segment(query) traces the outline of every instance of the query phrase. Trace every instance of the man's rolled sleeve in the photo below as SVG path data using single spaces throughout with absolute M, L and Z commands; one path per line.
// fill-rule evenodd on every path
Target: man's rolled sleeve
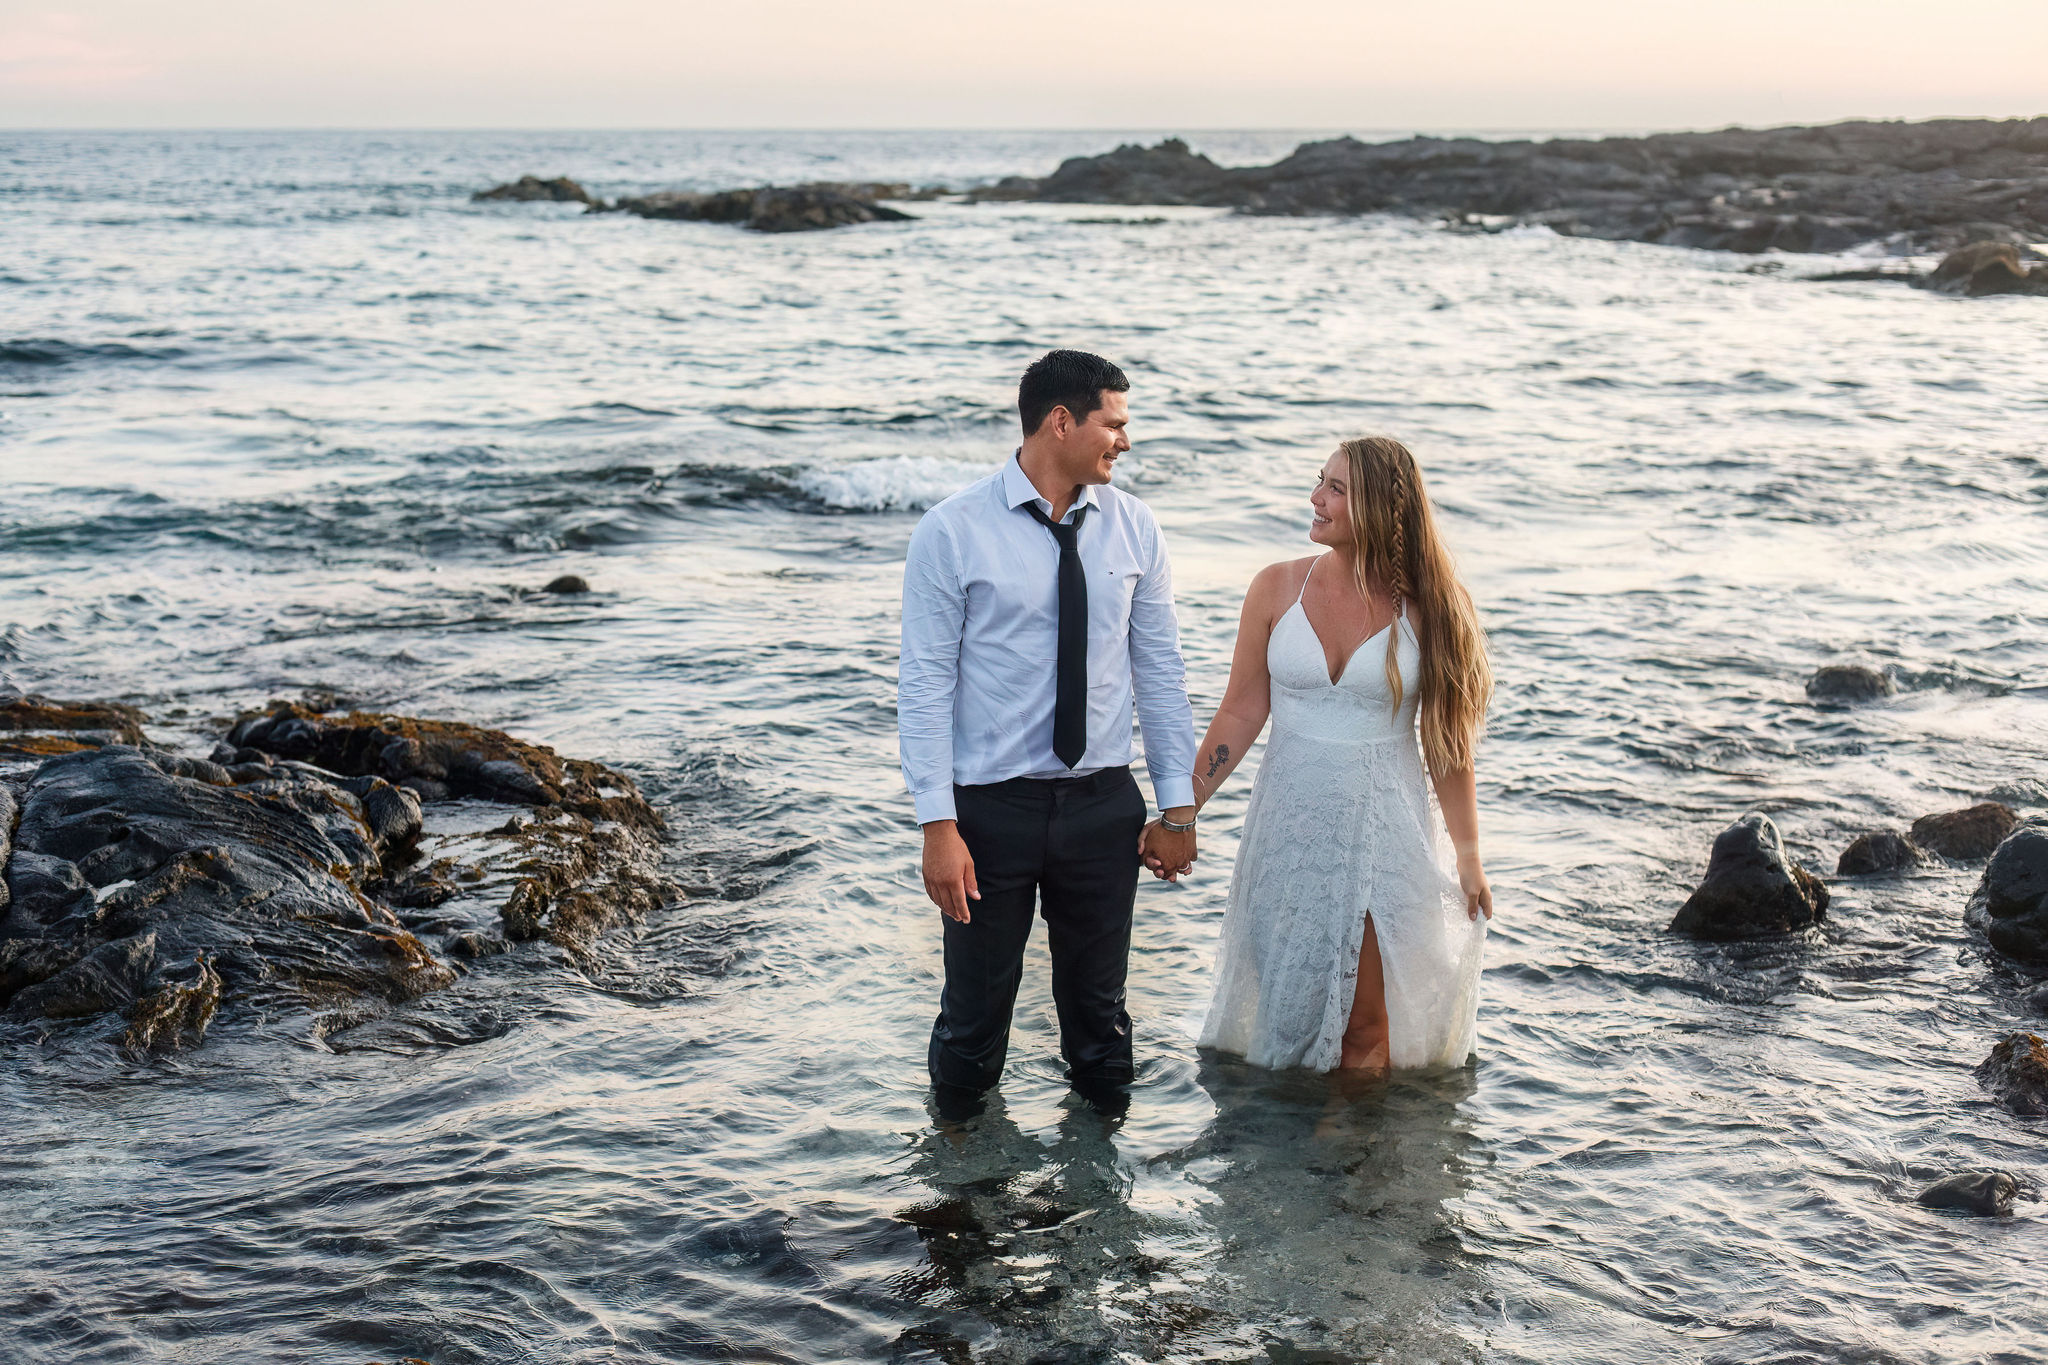
M 928 514 L 914 531 L 906 557 L 898 695 L 899 744 L 904 777 L 920 824 L 955 818 L 954 793 L 953 718 L 966 600 L 949 537 L 940 519 Z
M 1170 564 L 1156 523 L 1150 523 L 1151 563 L 1136 585 L 1131 606 L 1129 642 L 1133 687 L 1147 767 L 1160 809 L 1194 805 L 1193 771 L 1197 745 L 1174 609 Z

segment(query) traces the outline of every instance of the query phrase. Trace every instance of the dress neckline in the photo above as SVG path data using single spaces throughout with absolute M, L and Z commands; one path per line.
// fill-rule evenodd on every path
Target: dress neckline
M 1292 610 L 1300 612 L 1301 618 L 1315 641 L 1327 686 L 1334 688 L 1341 686 L 1351 664 L 1365 647 L 1395 627 L 1405 616 L 1405 602 L 1398 613 L 1384 626 L 1358 642 L 1344 659 L 1333 677 L 1329 671 L 1329 657 L 1321 636 L 1306 611 L 1303 599 L 1308 581 L 1325 555 L 1315 557 L 1305 575 Z

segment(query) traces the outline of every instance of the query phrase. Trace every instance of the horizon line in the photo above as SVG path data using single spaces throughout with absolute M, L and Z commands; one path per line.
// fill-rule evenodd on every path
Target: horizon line
M 357 133 L 504 134 L 508 133 L 809 134 L 1008 133 L 1012 134 L 1131 133 L 1163 135 L 1217 133 L 1318 133 L 1414 135 L 1424 130 L 1442 135 L 1568 133 L 1639 136 L 1673 133 L 1825 127 L 1848 123 L 2029 122 L 2048 118 L 2046 113 L 2013 115 L 1939 114 L 1920 116 L 1852 114 L 1815 121 L 1769 122 L 1732 121 L 1713 125 L 1660 126 L 1635 124 L 1471 125 L 1388 125 L 1375 127 L 1298 124 L 1195 126 L 1119 124 L 1047 126 L 977 124 L 801 126 L 793 125 L 522 125 L 192 124 L 188 125 L 88 124 L 57 126 L 0 124 L 0 136 L 19 134 L 134 133 Z

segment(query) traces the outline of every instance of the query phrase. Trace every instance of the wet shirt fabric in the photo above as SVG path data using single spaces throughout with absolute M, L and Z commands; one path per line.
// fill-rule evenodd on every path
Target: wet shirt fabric
M 1156 799 L 1162 808 L 1193 804 L 1192 773 L 1196 745 L 1164 540 L 1148 506 L 1111 485 L 1084 486 L 1064 520 L 1089 507 L 1075 538 L 1089 588 L 1087 748 L 1071 769 L 1052 751 L 1059 617 L 1057 540 L 1026 508 L 1050 512 L 1013 455 L 1001 468 L 930 509 L 913 535 L 906 559 L 898 704 L 902 767 L 920 823 L 955 818 L 953 787 L 1028 777 L 1072 777 L 1133 761 L 1132 716 L 1137 713 Z

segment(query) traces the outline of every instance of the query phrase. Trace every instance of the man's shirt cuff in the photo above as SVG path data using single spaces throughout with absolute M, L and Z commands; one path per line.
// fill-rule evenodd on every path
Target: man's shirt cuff
M 921 825 L 940 820 L 952 820 L 957 818 L 954 795 L 951 785 L 913 794 L 917 821 Z
M 1160 810 L 1166 810 L 1181 806 L 1191 806 L 1195 804 L 1192 774 L 1155 776 L 1154 781 L 1155 792 Z

